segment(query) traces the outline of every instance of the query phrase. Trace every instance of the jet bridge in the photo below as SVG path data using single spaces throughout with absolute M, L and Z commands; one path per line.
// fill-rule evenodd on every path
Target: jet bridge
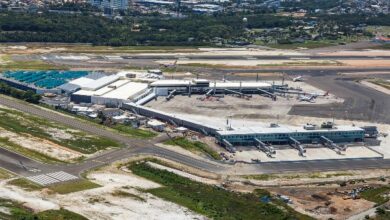
M 236 151 L 235 147 L 228 141 L 225 139 L 223 139 L 222 142 L 227 151 L 231 153 L 235 153 Z
M 269 96 L 271 98 L 272 98 L 273 101 L 276 101 L 276 95 L 268 91 L 258 88 L 257 89 L 258 91 Z
M 290 145 L 295 149 L 297 149 L 299 151 L 299 155 L 302 156 L 304 156 L 304 153 L 306 153 L 306 151 L 303 145 L 301 145 L 301 143 L 295 139 L 290 136 L 288 137 Z
M 276 153 L 273 147 L 271 146 L 266 145 L 265 143 L 256 138 L 254 138 L 255 143 L 256 143 L 255 147 L 261 151 L 263 151 L 268 157 L 272 157 L 272 154 L 276 154 Z
M 167 102 L 168 101 L 173 98 L 177 90 L 175 89 L 171 91 L 166 98 Z
M 244 97 L 251 98 L 251 96 L 238 91 L 233 90 L 229 89 L 224 89 L 224 91 L 230 93 L 238 95 L 241 97 Z
M 320 136 L 320 140 L 323 145 L 331 149 L 336 151 L 336 153 L 341 154 L 342 151 L 346 151 L 346 147 L 342 147 L 336 144 L 331 140 L 328 138 L 324 136 Z

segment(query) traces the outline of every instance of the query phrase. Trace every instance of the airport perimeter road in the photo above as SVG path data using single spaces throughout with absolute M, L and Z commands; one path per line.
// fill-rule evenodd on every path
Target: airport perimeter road
M 127 147 L 106 151 L 94 157 L 77 164 L 52 165 L 48 164 L 43 164 L 20 155 L 0 148 L 0 166 L 13 172 L 23 176 L 27 176 L 56 171 L 64 171 L 75 175 L 79 175 L 83 172 L 99 166 L 106 165 L 119 160 L 125 159 L 139 155 L 151 156 L 155 156 L 163 158 L 198 169 L 220 174 L 233 173 L 242 174 L 239 168 L 220 162 L 204 159 L 199 159 L 164 148 L 156 146 L 153 141 L 134 139 L 119 134 L 92 124 L 48 110 L 17 100 L 14 100 L 0 95 L 0 104 L 8 107 L 13 108 L 44 118 L 68 125 L 74 128 L 111 138 L 124 143 Z M 294 172 L 303 171 L 319 171 L 340 170 L 359 169 L 382 168 L 390 168 L 390 160 L 378 159 L 353 159 L 349 160 L 333 160 L 311 161 L 289 162 L 265 163 L 246 165 L 246 173 L 256 174 L 267 173 Z

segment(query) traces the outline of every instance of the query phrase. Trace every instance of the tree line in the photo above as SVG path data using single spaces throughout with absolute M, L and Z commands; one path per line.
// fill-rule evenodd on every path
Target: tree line
M 24 100 L 31 103 L 38 104 L 41 98 L 42 97 L 34 92 L 35 91 L 29 90 L 26 91 L 20 90 L 10 86 L 3 82 L 0 82 L 0 94 L 8 95 L 15 98 Z

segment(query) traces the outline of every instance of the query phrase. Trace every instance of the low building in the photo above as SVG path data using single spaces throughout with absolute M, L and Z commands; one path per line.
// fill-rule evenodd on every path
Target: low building
M 162 122 L 157 120 L 151 119 L 153 120 L 149 120 L 147 123 L 147 126 L 153 129 L 153 130 L 161 132 L 165 130 L 165 125 L 166 127 L 165 123 Z

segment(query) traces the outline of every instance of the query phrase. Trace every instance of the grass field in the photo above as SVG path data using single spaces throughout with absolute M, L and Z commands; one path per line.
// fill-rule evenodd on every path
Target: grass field
M 42 189 L 43 187 L 24 178 L 18 178 L 13 180 L 12 180 L 7 183 L 10 185 L 11 185 L 19 187 L 27 191 L 34 191 Z
M 54 65 L 41 61 L 38 60 L 34 61 L 13 61 L 10 56 L 6 55 L 1 57 L 0 58 L 0 71 L 7 70 L 49 70 L 68 69 L 63 66 L 58 66 Z
M 296 213 L 279 205 L 275 205 L 271 203 L 264 203 L 260 202 L 259 195 L 252 193 L 242 193 L 232 192 L 219 187 L 196 182 L 164 170 L 159 170 L 151 167 L 144 162 L 130 163 L 128 168 L 135 174 L 163 185 L 164 187 L 146 190 L 154 195 L 183 206 L 213 219 L 221 219 L 225 220 L 236 219 L 240 219 L 244 220 L 249 219 L 275 220 L 284 219 L 310 219 L 309 217 L 302 215 Z
M 119 147 L 119 143 L 116 142 L 107 138 L 87 134 L 81 131 L 71 129 L 66 126 L 27 114 L 14 110 L 0 108 L 0 127 L 15 133 L 22 135 L 26 135 L 26 134 L 51 141 L 55 143 L 83 153 L 91 153 L 111 147 Z M 71 138 L 62 138 L 63 133 L 66 136 L 71 136 Z M 50 130 L 54 130 L 54 133 L 60 133 L 60 136 L 56 135 Z
M 371 83 L 378 85 L 389 90 L 390 90 L 390 81 L 385 80 L 381 79 L 373 79 L 375 80 L 370 80 Z
M 86 220 L 87 218 L 72 212 L 65 209 L 55 210 L 49 210 L 37 213 L 34 213 L 30 210 L 24 207 L 23 204 L 18 203 L 11 200 L 4 199 L 0 199 L 0 219 L 13 220 Z
M 389 193 L 390 193 L 390 186 L 383 186 L 377 188 L 369 189 L 361 193 L 361 197 L 369 201 L 370 201 L 374 202 L 378 204 L 382 204 L 390 200 L 389 199 L 387 196 L 384 196 Z
M 69 193 L 81 191 L 96 188 L 101 186 L 88 180 L 84 179 L 76 181 L 63 183 L 61 184 L 57 184 L 49 186 L 48 188 L 60 194 L 67 194 Z
M 179 146 L 183 148 L 192 152 L 200 152 L 210 156 L 211 157 L 217 160 L 221 160 L 222 159 L 220 155 L 215 151 L 205 144 L 199 141 L 191 141 L 183 137 L 177 137 L 164 142 L 164 144 L 175 146 Z
M 0 180 L 8 179 L 14 176 L 13 174 L 4 169 L 0 168 Z
M 119 124 L 116 125 L 112 127 L 112 128 L 126 135 L 133 137 L 145 139 L 150 138 L 157 136 L 157 134 L 153 132 L 145 130 L 132 128 L 133 127 L 125 125 Z

